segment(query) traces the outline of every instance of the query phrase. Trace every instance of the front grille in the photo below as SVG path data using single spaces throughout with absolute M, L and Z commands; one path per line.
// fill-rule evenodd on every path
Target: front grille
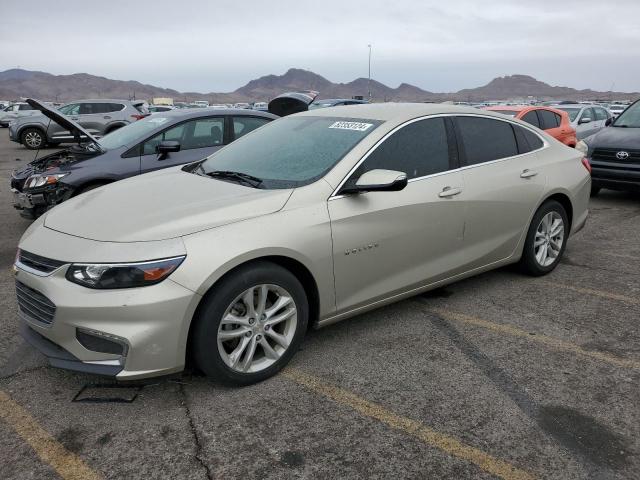
M 18 261 L 23 265 L 30 268 L 43 273 L 50 273 L 68 262 L 65 262 L 44 257 L 22 250 L 20 250 Z
M 640 150 L 634 149 L 610 148 L 595 148 L 590 158 L 595 161 L 599 161 L 629 164 L 636 164 L 640 163 Z M 617 158 L 617 153 L 622 151 L 626 152 L 630 155 L 624 159 Z
M 53 323 L 56 310 L 56 306 L 45 296 L 36 290 L 31 288 L 16 280 L 16 291 L 18 304 L 20 312 L 32 319 L 48 325 Z

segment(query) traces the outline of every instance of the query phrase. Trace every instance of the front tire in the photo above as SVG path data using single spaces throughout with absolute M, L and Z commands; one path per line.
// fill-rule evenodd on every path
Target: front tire
M 554 200 L 548 200 L 536 212 L 529 227 L 520 263 L 522 270 L 526 273 L 533 276 L 541 276 L 550 273 L 558 264 L 565 250 L 570 227 L 566 210 L 560 203 Z
M 309 314 L 307 298 L 303 286 L 291 272 L 274 263 L 261 261 L 240 268 L 221 281 L 203 300 L 195 319 L 191 339 L 194 360 L 198 368 L 207 375 L 222 383 L 238 386 L 247 385 L 262 381 L 274 375 L 287 364 L 299 348 L 306 331 Z
M 27 128 L 22 132 L 21 137 L 21 143 L 27 148 L 32 150 L 36 150 L 42 148 L 46 145 L 46 138 L 43 132 L 36 128 Z

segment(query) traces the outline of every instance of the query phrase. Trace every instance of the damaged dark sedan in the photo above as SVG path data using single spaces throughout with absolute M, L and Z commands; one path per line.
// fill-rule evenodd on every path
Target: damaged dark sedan
M 155 114 L 117 130 L 98 140 L 76 123 L 37 101 L 30 99 L 28 103 L 71 132 L 77 140 L 77 145 L 36 159 L 24 167 L 13 172 L 10 186 L 14 194 L 14 206 L 24 217 L 35 218 L 47 210 L 69 198 L 112 182 L 151 171 L 200 160 L 213 153 L 223 146 L 278 117 L 270 113 L 251 110 L 211 110 L 207 109 L 177 110 Z

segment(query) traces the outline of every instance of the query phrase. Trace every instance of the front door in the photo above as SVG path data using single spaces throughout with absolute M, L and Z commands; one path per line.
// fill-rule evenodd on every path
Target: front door
M 141 147 L 141 174 L 155 170 L 200 160 L 213 153 L 224 145 L 225 117 L 206 117 L 186 121 L 167 129 L 144 142 Z M 176 141 L 180 143 L 180 151 L 161 155 L 157 153 L 156 148 L 162 141 Z
M 448 130 L 444 118 L 430 118 L 412 122 L 401 128 L 381 143 L 364 161 L 349 178 L 345 185 L 353 184 L 365 172 L 376 169 L 396 170 L 407 174 L 410 183 L 400 192 L 372 192 L 331 197 L 328 202 L 332 233 L 337 312 L 344 312 L 406 290 L 424 285 L 450 275 L 458 263 L 457 252 L 463 241 L 464 218 L 462 174 L 458 171 L 450 171 L 456 160 L 450 151 Z

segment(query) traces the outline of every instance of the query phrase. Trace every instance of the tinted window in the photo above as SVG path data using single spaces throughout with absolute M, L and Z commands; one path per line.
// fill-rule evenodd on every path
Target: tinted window
M 536 127 L 540 128 L 540 125 L 538 117 L 536 111 L 530 111 L 522 117 L 522 121 L 523 121 L 532 125 Z
M 520 154 L 526 153 L 542 148 L 543 144 L 542 140 L 535 134 L 529 130 L 516 125 L 513 125 L 514 132 L 517 140 L 518 150 Z
M 267 123 L 270 119 L 253 117 L 247 117 L 241 116 L 239 117 L 234 117 L 233 119 L 234 139 L 239 138 L 256 129 Z
M 33 109 L 30 105 L 26 104 L 22 104 L 20 105 L 19 106 L 19 110 L 33 110 Z
M 542 123 L 542 129 L 546 130 L 559 127 L 560 125 L 560 116 L 548 110 L 539 109 L 537 114 L 541 117 Z
M 123 104 L 115 103 L 111 103 L 107 104 L 104 104 L 106 109 L 105 112 L 107 113 L 112 112 L 116 112 L 120 111 L 124 109 L 124 105 Z
M 402 128 L 389 137 L 373 151 L 356 171 L 349 180 L 348 184 L 355 183 L 362 174 L 375 169 L 383 169 L 400 171 L 406 173 L 409 179 L 420 177 L 445 171 L 449 169 L 449 156 L 447 136 L 444 119 L 436 118 L 414 122 Z
M 466 156 L 466 161 L 468 165 L 472 165 L 517 155 L 518 149 L 514 133 L 510 123 L 503 121 L 486 118 L 474 117 L 457 117 L 457 120 L 463 143 Z
M 595 119 L 598 120 L 605 120 L 609 117 L 608 116 L 605 110 L 601 108 L 594 108 L 595 114 Z
M 106 113 L 110 111 L 109 104 L 105 103 L 81 103 L 80 106 L 80 113 L 81 115 Z

